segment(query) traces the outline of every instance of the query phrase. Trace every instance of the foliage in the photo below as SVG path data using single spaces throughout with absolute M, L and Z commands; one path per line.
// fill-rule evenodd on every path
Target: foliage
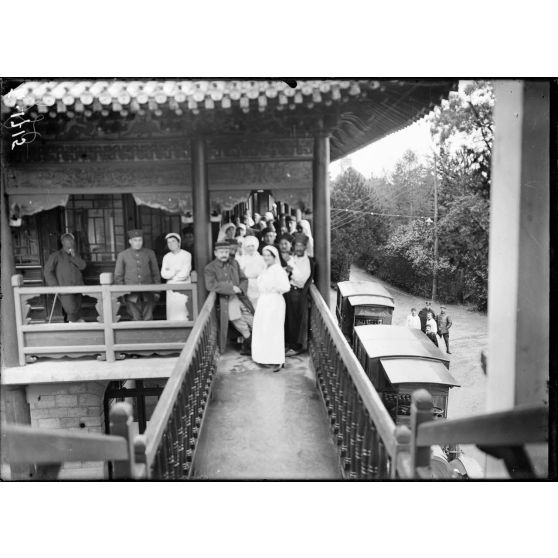
M 384 243 L 387 237 L 385 222 L 379 217 L 370 214 L 379 212 L 379 204 L 377 198 L 366 179 L 354 169 L 349 168 L 333 182 L 331 194 L 332 244 L 332 281 L 337 282 L 339 276 L 348 279 L 348 271 L 352 262 L 356 261 L 374 266 L 378 258 L 378 247 Z
M 407 151 L 396 165 L 391 175 L 371 178 L 368 185 L 382 211 L 403 216 L 389 218 L 376 238 L 381 241 L 370 250 L 370 256 L 361 253 L 359 257 L 369 271 L 414 294 L 428 295 L 432 287 L 432 275 L 435 266 L 433 244 L 434 235 L 433 226 L 423 216 L 434 216 L 434 168 L 436 172 L 438 199 L 438 259 L 436 265 L 438 280 L 438 298 L 446 301 L 465 300 L 476 304 L 479 309 L 485 310 L 487 305 L 490 176 L 493 135 L 492 111 L 494 103 L 492 87 L 490 82 L 470 82 L 462 92 L 454 94 L 430 115 L 431 132 L 435 145 L 435 156 L 422 163 L 413 152 Z

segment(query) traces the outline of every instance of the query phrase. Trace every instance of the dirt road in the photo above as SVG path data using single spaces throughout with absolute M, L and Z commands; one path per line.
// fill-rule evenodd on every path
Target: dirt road
M 455 304 L 446 304 L 447 312 L 453 320 L 453 325 L 450 331 L 450 345 L 451 355 L 450 370 L 461 386 L 450 391 L 448 418 L 464 417 L 485 412 L 486 392 L 486 379 L 480 364 L 480 351 L 487 348 L 487 316 L 466 306 Z M 394 297 L 395 307 L 393 318 L 393 325 L 405 325 L 407 316 L 411 308 L 416 307 L 419 311 L 424 305 L 424 300 L 420 298 L 402 291 L 358 268 L 353 266 L 350 279 L 356 281 L 376 281 L 384 285 Z M 439 303 L 434 303 L 434 312 L 439 313 Z M 440 339 L 440 348 L 445 351 L 444 341 Z

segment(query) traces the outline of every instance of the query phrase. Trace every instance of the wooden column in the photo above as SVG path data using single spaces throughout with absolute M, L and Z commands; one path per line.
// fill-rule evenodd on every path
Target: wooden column
M 203 138 L 198 137 L 193 140 L 191 149 L 192 157 L 192 186 L 193 202 L 195 249 L 195 264 L 199 279 L 198 282 L 198 300 L 201 307 L 207 295 L 204 279 L 204 267 L 211 260 L 212 254 L 210 216 L 209 195 L 205 146 L 205 142 Z
M 330 212 L 330 197 L 328 171 L 330 154 L 329 145 L 329 137 L 325 134 L 318 134 L 314 139 L 313 176 L 313 221 L 314 253 L 317 269 L 315 280 L 318 288 L 328 307 L 330 303 L 330 277 L 331 273 L 330 250 L 331 233 Z
M 1 261 L 1 290 L 2 294 L 1 305 L 1 334 L 2 356 L 3 366 L 19 366 L 15 314 L 15 305 L 13 289 L 11 283 L 11 278 L 15 273 L 15 265 L 14 261 L 11 231 L 9 225 L 9 209 L 8 198 L 5 194 L 4 183 L 4 178 L 2 175 L 1 204 L 1 253 L 0 257 Z
M 548 400 L 547 394 L 549 339 L 549 85 L 543 82 L 513 81 L 500 81 L 495 83 L 495 103 L 494 118 L 495 134 L 492 167 L 488 308 L 489 330 L 487 411 L 504 410 L 523 403 L 540 403 Z

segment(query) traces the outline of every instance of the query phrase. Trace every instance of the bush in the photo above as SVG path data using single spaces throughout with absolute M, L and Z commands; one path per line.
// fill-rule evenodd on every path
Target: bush
M 351 254 L 345 248 L 333 243 L 331 247 L 331 281 L 334 285 L 339 282 L 349 280 L 350 274 L 350 268 L 353 259 Z

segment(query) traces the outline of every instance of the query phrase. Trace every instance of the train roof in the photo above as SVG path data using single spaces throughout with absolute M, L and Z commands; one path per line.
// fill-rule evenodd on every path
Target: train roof
M 351 306 L 359 306 L 366 305 L 383 306 L 393 308 L 395 307 L 392 299 L 387 297 L 371 295 L 359 295 L 355 296 L 349 296 L 348 299 Z
M 417 383 L 436 384 L 460 387 L 455 378 L 450 374 L 443 362 L 421 359 L 399 358 L 381 358 L 380 361 L 391 384 Z
M 385 287 L 379 283 L 372 281 L 345 281 L 337 283 L 338 288 L 341 294 L 341 296 L 346 297 L 368 295 L 382 297 L 390 299 L 393 304 L 393 297 Z
M 449 368 L 449 358 L 436 347 L 422 331 L 403 326 L 385 325 L 374 325 L 355 326 L 354 331 L 357 337 L 370 358 L 397 357 L 423 358 L 441 361 Z

